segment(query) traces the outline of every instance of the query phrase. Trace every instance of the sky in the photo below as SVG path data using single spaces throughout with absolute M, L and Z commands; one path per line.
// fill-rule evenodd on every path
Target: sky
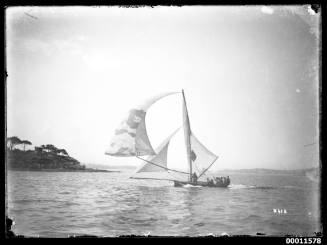
M 7 92 L 6 96 L 7 136 L 14 136 L 31 141 L 34 145 L 50 144 L 66 149 L 69 154 L 83 163 L 103 164 L 108 166 L 124 164 L 139 165 L 140 161 L 133 158 L 120 158 L 108 156 L 104 153 L 116 128 L 127 112 L 141 101 L 160 93 L 185 91 L 192 133 L 211 151 L 220 157 L 214 169 L 270 168 L 275 169 L 294 169 L 316 167 L 319 162 L 319 74 L 320 16 L 307 6 L 203 6 L 123 8 L 119 7 L 10 7 L 6 9 L 6 67 L 8 75 L 6 82 Z M 148 110 L 146 119 L 147 129 L 151 144 L 155 147 L 181 124 L 182 101 L 180 93 L 160 100 Z M 172 142 L 171 153 L 178 154 Z

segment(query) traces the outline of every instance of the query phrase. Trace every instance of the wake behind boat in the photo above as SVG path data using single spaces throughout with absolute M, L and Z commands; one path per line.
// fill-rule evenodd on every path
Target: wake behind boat
M 215 154 L 208 150 L 195 136 L 191 130 L 184 92 L 182 89 L 183 103 L 183 124 L 187 163 L 182 170 L 173 165 L 168 167 L 167 158 L 169 142 L 175 135 L 179 129 L 177 129 L 154 150 L 147 135 L 145 120 L 146 113 L 150 106 L 160 99 L 173 94 L 181 94 L 178 92 L 162 94 L 147 101 L 140 106 L 130 110 L 128 116 L 119 126 L 116 130 L 114 136 L 111 141 L 108 149 L 104 154 L 117 157 L 135 157 L 145 162 L 137 170 L 131 178 L 138 179 L 149 179 L 173 181 L 175 187 L 187 185 L 211 187 L 227 187 L 230 183 L 229 177 L 217 177 L 213 179 L 200 180 L 200 178 L 204 179 L 206 173 L 213 165 L 218 158 Z M 148 176 L 139 176 L 143 173 L 151 174 Z M 146 159 L 141 157 L 146 155 Z

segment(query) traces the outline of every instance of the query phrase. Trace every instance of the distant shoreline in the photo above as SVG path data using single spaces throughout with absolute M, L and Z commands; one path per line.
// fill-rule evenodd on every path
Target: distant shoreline
M 80 170 L 68 169 L 34 169 L 20 168 L 16 168 L 14 169 L 6 169 L 9 171 L 22 171 L 39 172 L 111 172 L 109 173 L 116 172 L 122 172 L 120 171 L 102 170 L 98 169 L 87 169 L 83 170 L 79 169 Z
M 320 169 L 317 167 L 313 168 L 301 169 L 285 170 L 269 169 L 260 168 L 248 169 L 236 169 L 238 170 L 232 169 L 227 169 L 215 171 L 211 172 L 214 174 L 222 173 L 226 172 L 230 173 L 249 174 L 262 174 L 281 175 L 299 175 L 303 176 L 309 173 L 316 174 L 314 175 L 319 176 L 320 174 Z

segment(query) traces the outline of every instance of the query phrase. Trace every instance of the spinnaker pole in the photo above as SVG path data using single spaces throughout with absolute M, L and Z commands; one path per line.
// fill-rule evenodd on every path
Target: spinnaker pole
M 146 162 L 153 165 L 166 170 L 169 171 L 170 171 L 186 174 L 190 174 L 182 171 L 180 171 L 168 168 L 152 162 L 142 158 L 138 156 L 135 157 Z

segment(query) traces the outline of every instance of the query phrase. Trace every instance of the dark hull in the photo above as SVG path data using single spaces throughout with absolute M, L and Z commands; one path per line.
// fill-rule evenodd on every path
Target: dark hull
M 217 187 L 224 188 L 229 187 L 227 186 L 231 183 L 218 183 L 220 184 L 215 183 L 212 185 L 211 186 L 208 182 L 198 181 L 197 184 L 192 183 L 187 181 L 174 181 L 174 186 L 177 187 L 181 187 L 188 184 L 191 185 L 196 186 L 213 187 Z

